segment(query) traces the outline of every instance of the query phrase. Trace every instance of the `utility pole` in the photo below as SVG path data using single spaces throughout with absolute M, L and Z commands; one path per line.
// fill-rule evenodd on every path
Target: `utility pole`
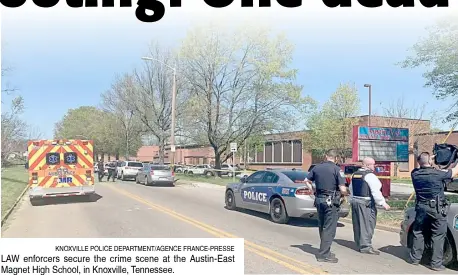
M 171 138 L 170 136 L 171 144 L 171 160 L 172 172 L 175 164 L 175 150 L 176 152 L 175 143 L 175 125 L 176 113 L 175 115 L 176 107 L 176 70 L 177 69 L 173 68 L 173 74 L 172 95 L 172 103 L 171 117 L 172 115 L 171 122 Z
M 129 161 L 129 139 L 130 123 L 133 115 L 133 111 L 131 109 L 129 113 L 130 115 L 126 122 L 126 161 Z
M 365 87 L 369 89 L 369 109 L 368 124 L 369 128 L 371 125 L 371 84 L 364 84 L 364 88 Z

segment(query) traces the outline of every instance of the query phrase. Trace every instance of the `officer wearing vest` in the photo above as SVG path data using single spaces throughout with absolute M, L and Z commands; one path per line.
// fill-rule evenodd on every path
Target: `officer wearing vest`
M 449 208 L 449 204 L 445 197 L 444 188 L 444 181 L 449 180 L 458 175 L 458 166 L 447 170 L 440 170 L 432 167 L 432 158 L 427 152 L 423 152 L 418 156 L 417 160 L 420 167 L 415 169 L 411 172 L 411 176 L 416 195 L 416 203 L 415 207 L 416 215 L 415 221 L 413 225 L 413 244 L 410 253 L 410 263 L 414 265 L 418 265 L 422 259 L 424 248 L 424 234 L 430 231 L 431 235 L 431 246 L 432 252 L 431 261 L 428 267 L 435 271 L 442 271 L 446 268 L 443 265 L 443 253 L 444 241 L 447 231 L 447 216 Z
M 377 205 L 381 206 L 388 210 L 391 208 L 386 202 L 381 192 L 382 185 L 380 181 L 374 173 L 375 167 L 375 160 L 372 158 L 363 158 L 363 167 L 357 170 L 352 176 L 352 180 L 350 185 L 352 216 L 352 220 L 354 235 L 354 240 L 360 252 L 367 254 L 378 255 L 381 253 L 373 249 L 372 244 L 372 240 L 375 229 L 377 216 Z
M 315 166 L 307 176 L 307 181 L 310 183 L 315 182 L 315 201 L 319 222 L 319 235 L 321 240 L 319 252 L 316 256 L 319 262 L 337 263 L 338 261 L 334 254 L 330 252 L 332 243 L 335 237 L 338 219 L 338 212 L 340 208 L 341 200 L 341 195 L 347 195 L 347 189 L 345 179 L 341 170 L 336 164 L 337 153 L 333 150 L 327 152 L 325 161 Z

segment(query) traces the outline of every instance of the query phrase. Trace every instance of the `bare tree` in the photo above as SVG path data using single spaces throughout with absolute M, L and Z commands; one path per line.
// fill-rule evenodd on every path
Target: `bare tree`
M 294 84 L 296 70 L 287 67 L 291 60 L 293 47 L 283 36 L 271 37 L 269 32 L 264 29 L 225 31 L 215 26 L 207 28 L 197 28 L 190 32 L 184 41 L 181 50 L 181 56 L 184 68 L 185 77 L 189 90 L 192 95 L 189 99 L 186 133 L 198 143 L 212 145 L 215 155 L 215 165 L 218 169 L 222 163 L 232 156 L 228 149 L 230 142 L 236 142 L 242 146 L 245 140 L 252 135 L 261 134 L 294 125 L 294 113 L 301 105 L 301 87 Z
M 43 133 L 39 128 L 35 126 L 29 125 L 28 129 L 27 138 L 29 140 L 38 140 L 43 138 Z
M 431 121 L 425 113 L 426 104 L 418 105 L 414 105 L 408 108 L 405 104 L 404 98 L 399 98 L 398 100 L 390 102 L 388 106 L 383 108 L 384 114 L 389 119 L 384 119 L 384 127 L 403 128 L 409 128 L 409 152 L 413 153 L 415 157 L 419 154 L 419 148 L 432 148 L 434 141 L 433 136 L 429 134 L 432 132 Z M 400 163 L 395 163 L 395 177 L 397 174 L 398 168 Z M 431 118 L 435 117 L 433 114 Z
M 131 154 L 135 153 L 138 148 L 140 138 L 139 137 L 143 131 L 138 119 L 134 115 L 134 111 L 131 104 L 128 101 L 129 98 L 133 98 L 134 95 L 130 94 L 128 90 L 125 89 L 125 78 L 120 78 L 118 77 L 112 88 L 101 95 L 102 99 L 102 108 L 105 112 L 109 125 L 105 125 L 107 132 L 111 133 L 111 137 L 106 141 L 109 145 L 110 151 L 116 155 L 118 159 L 120 154 L 124 154 L 127 161 Z
M 155 137 L 159 148 L 159 163 L 164 164 L 165 148 L 171 135 L 172 92 L 173 78 L 173 72 L 171 68 L 175 68 L 177 72 L 176 85 L 176 121 L 180 121 L 180 118 L 186 109 L 184 106 L 187 100 L 183 88 L 182 82 L 180 77 L 181 73 L 178 60 L 171 51 L 164 48 L 157 44 L 153 44 L 150 48 L 148 56 L 154 60 L 146 60 L 143 68 L 139 70 L 135 70 L 131 75 L 126 75 L 123 82 L 123 88 L 129 95 L 129 99 L 126 98 L 138 119 L 142 122 L 146 132 Z M 180 124 L 177 123 L 176 132 L 180 133 Z
M 10 111 L 4 112 L 1 115 L 1 159 L 2 165 L 7 164 L 7 160 L 9 156 L 14 150 L 16 146 L 16 142 L 26 138 L 26 133 L 27 125 L 19 116 L 22 112 L 24 108 L 23 101 L 22 97 L 17 97 L 12 101 L 12 105 Z
M 1 72 L 2 84 L 1 90 L 2 94 L 9 94 L 18 90 L 16 87 L 11 87 L 11 86 L 7 81 L 6 83 L 6 78 L 11 71 L 12 73 L 12 68 L 2 64 Z

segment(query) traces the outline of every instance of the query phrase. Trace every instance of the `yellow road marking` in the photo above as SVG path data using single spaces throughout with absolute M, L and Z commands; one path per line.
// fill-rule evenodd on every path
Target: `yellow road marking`
M 271 260 L 283 266 L 300 274 L 327 274 L 327 272 L 321 269 L 304 263 L 293 258 L 289 257 L 277 252 L 245 240 L 245 249 L 267 259 Z M 152 208 L 169 215 L 181 221 L 188 223 L 212 235 L 222 238 L 240 238 L 236 236 L 211 226 L 188 217 L 178 213 L 170 209 L 160 206 L 131 193 L 112 186 L 106 185 L 107 187 L 136 201 L 144 204 Z M 284 261 L 285 260 L 294 263 L 294 265 Z

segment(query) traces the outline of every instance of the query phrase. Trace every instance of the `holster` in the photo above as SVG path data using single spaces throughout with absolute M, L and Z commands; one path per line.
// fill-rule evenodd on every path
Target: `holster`
M 450 209 L 451 204 L 450 203 L 447 199 L 443 199 L 445 200 L 442 200 L 440 205 L 439 212 L 443 217 L 445 217 L 447 216 Z
M 331 198 L 332 202 L 332 203 L 335 207 L 340 208 L 342 202 L 341 199 L 340 192 L 338 195 L 336 190 L 335 192 L 334 190 L 334 192 Z

